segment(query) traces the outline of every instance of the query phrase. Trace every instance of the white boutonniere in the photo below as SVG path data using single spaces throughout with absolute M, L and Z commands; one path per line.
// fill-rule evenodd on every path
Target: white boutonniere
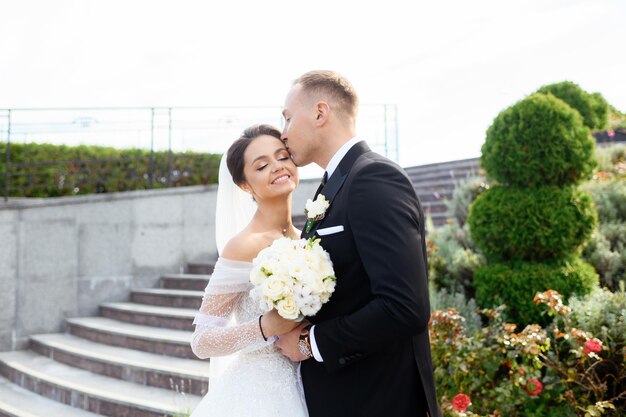
M 330 204 L 323 194 L 319 194 L 315 201 L 308 199 L 305 206 L 305 215 L 307 219 L 305 227 L 305 232 L 309 233 L 312 228 L 317 222 L 322 220 L 325 216 L 327 210 Z

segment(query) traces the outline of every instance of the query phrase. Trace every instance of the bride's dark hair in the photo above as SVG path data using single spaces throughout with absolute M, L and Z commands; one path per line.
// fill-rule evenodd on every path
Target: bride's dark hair
M 244 171 L 244 155 L 245 151 L 251 142 L 259 136 L 266 135 L 274 137 L 282 142 L 281 137 L 281 132 L 273 126 L 266 124 L 256 124 L 245 129 L 241 136 L 231 145 L 227 152 L 227 166 L 234 183 L 238 186 L 246 182 Z

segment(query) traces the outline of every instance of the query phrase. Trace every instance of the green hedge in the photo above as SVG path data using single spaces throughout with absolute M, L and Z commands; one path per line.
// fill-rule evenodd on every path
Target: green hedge
M 504 303 L 508 306 L 507 315 L 514 323 L 523 324 L 533 323 L 546 324 L 550 321 L 548 317 L 543 316 L 533 301 L 534 296 L 537 291 L 555 290 L 562 294 L 565 300 L 575 294 L 579 296 L 587 295 L 597 286 L 598 276 L 593 267 L 577 257 L 569 257 L 564 259 L 540 263 L 536 262 L 518 262 L 494 263 L 479 267 L 475 272 L 474 277 L 476 292 L 476 300 L 481 307 L 494 307 Z
M 482 148 L 481 162 L 488 175 L 503 184 L 522 187 L 528 187 L 548 185 L 562 186 L 575 184 L 590 177 L 595 167 L 593 156 L 595 144 L 578 113 L 563 101 L 552 96 L 538 93 L 526 98 L 500 113 L 488 129 L 485 142 Z
M 567 103 L 571 107 L 578 111 L 583 118 L 585 126 L 593 130 L 599 130 L 603 129 L 608 125 L 609 105 L 602 95 L 598 93 L 588 93 L 575 83 L 567 81 L 551 84 L 541 87 L 537 92 L 545 94 L 551 94 Z
M 469 221 L 472 239 L 480 250 L 492 261 L 514 260 L 540 261 L 545 259 L 560 258 L 576 251 L 590 236 L 596 223 L 596 216 L 592 199 L 585 193 L 570 187 L 561 188 L 557 187 L 518 188 L 499 186 L 494 186 L 477 197 L 471 207 Z
M 150 151 L 142 149 L 128 149 L 122 150 L 108 147 L 90 146 L 73 146 L 30 143 L 25 144 L 16 143 L 10 145 L 10 177 L 9 196 L 14 197 L 48 197 L 135 190 L 140 189 L 173 187 L 216 183 L 221 155 L 190 152 L 169 154 L 166 150 L 152 153 L 152 172 L 150 168 Z M 6 143 L 1 143 L 0 150 L 0 189 L 4 195 L 5 162 L 7 147 Z

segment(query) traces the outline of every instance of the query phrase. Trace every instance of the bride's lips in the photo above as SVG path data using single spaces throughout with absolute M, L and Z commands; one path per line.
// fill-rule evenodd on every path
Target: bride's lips
M 290 175 L 285 174 L 278 177 L 271 182 L 271 184 L 281 184 L 286 182 L 290 179 Z

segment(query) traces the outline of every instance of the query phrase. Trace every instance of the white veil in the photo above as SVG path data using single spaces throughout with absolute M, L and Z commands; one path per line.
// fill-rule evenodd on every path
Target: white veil
M 235 184 L 229 171 L 226 163 L 227 153 L 224 153 L 220 163 L 218 180 L 219 184 L 218 188 L 216 208 L 215 231 L 215 235 L 218 254 L 221 255 L 223 249 L 227 242 L 244 228 L 251 220 L 255 212 L 257 207 L 251 196 L 242 190 Z
M 215 227 L 215 235 L 218 255 L 221 255 L 224 247 L 229 240 L 243 229 L 250 222 L 255 212 L 257 207 L 251 196 L 239 188 L 234 182 L 227 166 L 227 153 L 225 152 L 221 158 L 218 177 L 218 188 L 216 208 Z M 210 385 L 214 384 L 233 359 L 233 355 L 217 357 L 210 358 L 209 380 Z

